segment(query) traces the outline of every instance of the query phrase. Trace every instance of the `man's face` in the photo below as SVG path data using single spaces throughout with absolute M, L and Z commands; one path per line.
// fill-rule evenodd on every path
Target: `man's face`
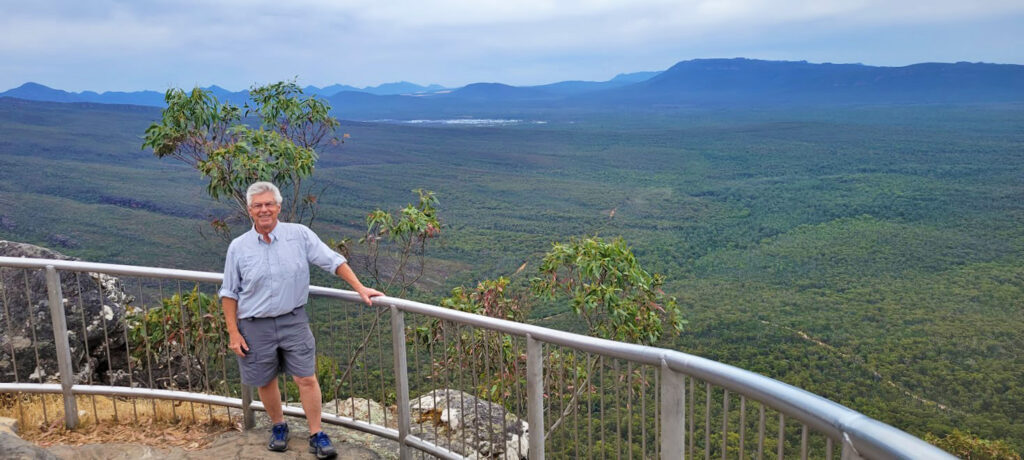
M 253 196 L 248 208 L 249 213 L 258 231 L 268 232 L 272 230 L 276 225 L 280 211 L 280 205 L 275 201 L 273 192 L 269 191 Z

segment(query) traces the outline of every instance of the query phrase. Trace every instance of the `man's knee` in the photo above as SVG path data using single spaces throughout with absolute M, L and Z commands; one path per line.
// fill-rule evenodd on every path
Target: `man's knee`
M 318 387 L 317 377 L 314 375 L 310 376 L 304 377 L 293 376 L 295 383 L 301 388 L 314 388 Z

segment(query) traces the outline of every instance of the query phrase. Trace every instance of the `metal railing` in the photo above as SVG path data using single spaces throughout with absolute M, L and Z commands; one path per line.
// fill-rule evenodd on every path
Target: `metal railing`
M 398 298 L 378 297 L 369 309 L 350 291 L 311 286 L 309 310 L 318 350 L 318 374 L 326 400 L 323 422 L 358 430 L 398 442 L 400 459 L 424 454 L 441 458 L 488 457 L 627 458 L 793 458 L 953 458 L 943 451 L 911 435 L 802 389 L 741 369 L 677 351 L 617 342 L 452 310 Z M 237 364 L 226 349 L 226 332 L 217 327 L 219 273 L 58 260 L 0 257 L 1 357 L 12 363 L 11 369 L 0 368 L 0 394 L 62 394 L 64 424 L 74 428 L 83 413 L 99 420 L 95 395 L 113 397 L 114 419 L 129 405 L 135 420 L 148 409 L 144 400 L 168 400 L 188 403 L 175 418 L 240 417 L 247 428 L 254 427 L 254 411 L 264 408 L 238 380 Z M 285 414 L 303 417 L 289 382 L 284 382 Z M 53 332 L 46 335 L 46 315 Z M 43 417 L 49 417 L 44 398 Z

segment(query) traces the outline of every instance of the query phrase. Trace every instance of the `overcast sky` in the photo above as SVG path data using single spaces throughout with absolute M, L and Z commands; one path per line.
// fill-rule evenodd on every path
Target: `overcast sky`
M 665 69 L 679 61 L 697 58 L 732 57 L 899 66 L 922 62 L 975 61 L 1024 64 L 1024 0 L 607 0 L 235 0 L 213 1 L 183 0 L 154 1 L 142 0 L 0 0 L 0 92 L 31 81 L 66 90 L 129 91 L 216 84 L 233 91 L 297 76 L 300 85 L 350 84 L 359 87 L 403 80 L 454 87 L 476 82 L 499 82 L 516 85 L 541 84 L 564 80 L 607 80 L 619 73 Z

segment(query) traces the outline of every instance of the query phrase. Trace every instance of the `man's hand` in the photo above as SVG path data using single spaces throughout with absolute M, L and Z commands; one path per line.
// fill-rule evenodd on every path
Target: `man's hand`
M 368 305 L 372 305 L 371 297 L 384 296 L 383 293 L 374 289 L 361 286 L 361 288 L 356 291 L 364 302 Z
M 228 348 L 232 350 L 234 353 L 240 357 L 244 357 L 249 348 L 245 340 L 240 333 L 229 333 L 229 344 Z

